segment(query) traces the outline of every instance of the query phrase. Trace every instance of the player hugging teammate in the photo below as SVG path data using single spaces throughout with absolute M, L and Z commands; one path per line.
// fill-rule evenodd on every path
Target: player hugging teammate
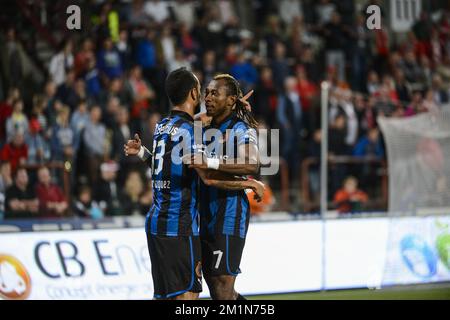
M 148 213 L 145 225 L 152 268 L 155 299 L 197 299 L 200 291 L 203 273 L 213 299 L 230 300 L 245 299 L 234 290 L 235 278 L 240 271 L 239 267 L 249 223 L 250 209 L 245 189 L 253 189 L 259 201 L 263 196 L 264 186 L 261 182 L 245 177 L 259 172 L 259 159 L 256 134 L 256 122 L 250 112 L 250 106 L 246 100 L 252 93 L 243 97 L 238 82 L 230 75 L 218 75 L 208 85 L 205 96 L 206 116 L 211 119 L 210 124 L 203 127 L 202 141 L 196 141 L 193 118 L 200 105 L 200 83 L 194 75 L 183 67 L 170 73 L 166 80 L 166 92 L 173 106 L 169 115 L 157 124 L 153 140 L 153 152 L 149 152 L 142 144 L 137 135 L 125 145 L 125 154 L 138 156 L 151 167 L 154 190 L 153 204 Z

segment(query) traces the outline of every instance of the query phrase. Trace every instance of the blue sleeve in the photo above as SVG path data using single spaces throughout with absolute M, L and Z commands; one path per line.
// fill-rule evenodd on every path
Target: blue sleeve
M 242 122 L 238 122 L 233 128 L 234 130 L 234 134 L 237 138 L 237 145 L 250 144 L 258 145 L 257 144 L 257 139 L 256 130 L 252 128 L 249 127 L 249 126 Z

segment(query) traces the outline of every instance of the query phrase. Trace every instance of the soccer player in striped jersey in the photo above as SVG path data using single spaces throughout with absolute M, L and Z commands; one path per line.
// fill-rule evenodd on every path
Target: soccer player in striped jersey
M 141 143 L 138 134 L 123 147 L 126 155 L 137 155 L 152 168 L 153 204 L 147 216 L 145 227 L 152 268 L 152 273 L 154 288 L 154 298 L 159 299 L 196 299 L 202 289 L 201 250 L 198 221 L 198 171 L 206 185 L 217 186 L 219 181 L 214 179 L 231 178 L 225 175 L 217 176 L 213 179 L 207 179 L 200 169 L 192 170 L 180 159 L 189 157 L 196 152 L 193 116 L 200 103 L 200 84 L 197 77 L 183 67 L 170 73 L 166 80 L 166 92 L 173 106 L 169 116 L 161 120 L 156 126 L 153 139 L 153 153 L 149 152 Z M 261 184 L 254 181 L 235 181 L 241 189 L 252 188 L 262 197 Z
M 246 300 L 234 290 L 235 277 L 241 272 L 239 268 L 249 223 L 250 213 L 250 206 L 244 190 L 232 186 L 237 182 L 220 182 L 223 188 L 235 190 L 222 190 L 214 186 L 209 186 L 201 183 L 200 194 L 200 230 L 202 249 L 202 262 L 204 275 L 213 299 L 226 300 Z M 259 173 L 259 154 L 257 145 L 256 130 L 257 123 L 250 111 L 250 106 L 246 100 L 251 95 L 252 91 L 243 97 L 238 82 L 231 76 L 226 74 L 216 75 L 205 90 L 206 115 L 212 118 L 211 124 L 205 128 L 204 141 L 207 150 L 203 156 L 195 155 L 196 159 L 190 167 L 207 170 L 206 175 L 216 172 L 222 172 L 243 177 Z M 216 129 L 216 134 L 209 130 Z

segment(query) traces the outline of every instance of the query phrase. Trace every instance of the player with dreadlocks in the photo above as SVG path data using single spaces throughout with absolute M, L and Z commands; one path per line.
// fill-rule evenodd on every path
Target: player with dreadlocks
M 198 207 L 199 201 L 198 191 L 199 175 L 204 185 L 235 190 L 253 189 L 257 195 L 255 200 L 262 199 L 264 192 L 264 185 L 258 181 L 236 177 L 226 173 L 215 171 L 207 176 L 213 179 L 207 178 L 202 169 L 189 169 L 187 163 L 181 162 L 180 158 L 190 160 L 191 155 L 196 153 L 197 145 L 202 146 L 202 141 L 196 143 L 193 116 L 200 103 L 200 83 L 193 73 L 184 68 L 180 68 L 170 73 L 165 82 L 166 93 L 173 106 L 169 115 L 160 121 L 155 128 L 155 133 L 153 137 L 153 153 L 143 146 L 138 134 L 124 145 L 125 156 L 137 156 L 149 165 L 152 171 L 153 203 L 147 215 L 145 226 L 151 263 L 155 299 L 197 299 L 201 288 L 201 247 L 197 219 L 199 212 Z
M 203 156 L 197 155 L 190 167 L 205 169 L 206 174 L 214 175 L 219 171 L 244 178 L 248 175 L 258 174 L 260 165 L 256 134 L 255 130 L 257 123 L 252 114 L 250 105 L 247 101 L 253 91 L 243 97 L 239 84 L 236 79 L 227 74 L 221 74 L 214 77 L 207 87 L 205 93 L 206 116 L 211 117 L 211 124 L 204 128 L 203 141 L 205 148 Z M 202 267 L 206 281 L 213 299 L 228 300 L 246 300 L 234 290 L 236 276 L 241 272 L 239 268 L 249 223 L 250 213 L 250 206 L 244 190 L 225 190 L 200 183 L 200 233 L 202 252 Z M 231 189 L 236 182 L 230 181 L 224 181 L 225 189 Z

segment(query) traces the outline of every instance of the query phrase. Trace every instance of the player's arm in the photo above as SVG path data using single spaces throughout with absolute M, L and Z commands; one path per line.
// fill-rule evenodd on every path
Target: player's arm
M 220 171 L 238 175 L 257 174 L 260 167 L 259 152 L 256 144 L 248 143 L 250 144 L 242 144 L 238 146 L 238 159 L 228 159 L 222 162 L 222 164 L 219 160 L 219 166 L 217 170 Z
M 152 153 L 144 146 L 143 146 L 138 134 L 137 133 L 134 135 L 134 139 L 128 140 L 126 144 L 124 146 L 124 151 L 126 156 L 133 156 L 133 155 L 137 156 L 151 168 L 152 166 Z
M 195 168 L 200 177 L 205 184 L 205 185 L 215 187 L 220 189 L 229 190 L 235 190 L 252 189 L 255 193 L 255 199 L 259 202 L 263 198 L 265 187 L 263 183 L 257 180 L 253 179 L 248 179 L 241 177 L 237 177 L 230 174 L 212 170 Z
M 235 175 L 253 175 L 258 173 L 260 167 L 259 152 L 256 144 L 250 143 L 245 144 L 238 145 L 238 158 L 224 160 L 218 159 L 208 158 L 204 156 L 198 155 L 193 159 L 192 164 L 189 165 L 190 168 L 207 169 L 215 170 Z
M 238 153 L 237 158 L 224 160 L 217 159 L 199 158 L 190 165 L 190 168 L 212 169 L 236 175 L 247 175 L 258 174 L 260 166 L 259 151 L 257 145 L 257 141 L 256 132 L 252 129 L 245 129 L 241 128 L 237 130 L 238 145 L 237 152 Z M 248 101 L 249 97 L 255 92 L 251 90 L 243 97 L 240 100 L 248 111 L 251 111 L 252 107 Z M 200 116 L 208 118 L 205 114 L 200 114 Z

